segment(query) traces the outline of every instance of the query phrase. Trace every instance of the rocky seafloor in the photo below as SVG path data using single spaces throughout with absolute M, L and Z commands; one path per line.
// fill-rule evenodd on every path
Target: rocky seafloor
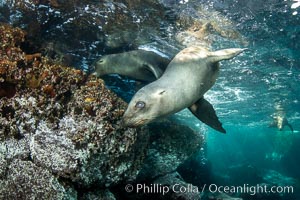
M 32 54 L 25 53 L 26 32 L 6 24 L 1 24 L 0 29 L 0 173 L 0 199 L 124 199 L 128 195 L 124 190 L 124 185 L 137 182 L 160 183 L 172 185 L 174 181 L 181 184 L 186 184 L 176 171 L 178 166 L 202 146 L 202 136 L 186 126 L 175 124 L 167 120 L 155 123 L 150 126 L 138 129 L 125 129 L 120 126 L 120 121 L 127 104 L 113 93 L 106 88 L 102 80 L 76 69 L 60 65 L 36 52 Z M 189 199 L 189 195 L 194 195 L 193 199 L 200 199 L 200 193 L 182 194 L 180 198 Z M 142 198 L 139 194 L 137 197 L 127 197 L 131 199 Z

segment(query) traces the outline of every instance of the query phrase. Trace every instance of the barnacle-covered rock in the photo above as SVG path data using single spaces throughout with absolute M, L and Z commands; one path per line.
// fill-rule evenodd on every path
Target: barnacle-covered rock
M 80 199 L 83 200 L 116 200 L 116 199 L 113 193 L 112 193 L 107 189 L 103 190 L 99 190 L 94 192 L 90 192 L 83 195 Z
M 1 149 L 6 146 L 1 146 L 0 161 L 0 178 L 2 179 L 5 175 L 7 165 L 7 161 L 5 157 L 5 154 L 3 153 L 4 149 Z
M 0 29 L 2 48 L 0 52 L 1 89 L 0 104 L 0 181 L 1 195 L 7 199 L 15 199 L 21 197 L 27 199 L 41 198 L 52 199 L 70 199 L 65 196 L 77 196 L 73 188 L 88 188 L 92 186 L 102 188 L 123 181 L 135 179 L 143 160 L 148 141 L 148 131 L 140 129 L 124 129 L 119 126 L 120 119 L 126 107 L 126 103 L 105 87 L 103 81 L 93 76 L 88 76 L 81 71 L 56 64 L 37 53 L 27 54 L 19 47 L 24 40 L 25 33 L 18 29 L 3 24 Z
M 203 145 L 203 136 L 187 126 L 173 122 L 169 118 L 161 121 L 149 124 L 148 126 L 150 133 L 150 143 L 141 169 L 137 177 L 137 179 L 130 183 L 134 188 L 133 192 L 129 193 L 121 190 L 115 191 L 121 194 L 119 195 L 125 199 L 187 199 L 185 200 L 194 199 L 200 199 L 199 188 L 191 184 L 184 181 L 177 171 L 179 166 L 195 153 L 199 151 Z M 136 192 L 137 185 L 145 184 L 148 187 L 143 187 L 146 192 Z M 165 194 L 162 194 L 162 187 L 168 187 L 170 191 Z M 118 188 L 126 188 L 126 186 L 121 184 Z M 177 192 L 181 189 L 188 189 L 184 192 Z M 175 192 L 173 191 L 175 186 Z M 148 191 L 154 191 L 152 192 L 147 192 Z
M 15 199 L 71 199 L 76 198 L 77 194 L 73 188 L 68 188 L 63 186 L 56 177 L 55 177 L 46 169 L 40 168 L 30 161 L 26 161 L 18 159 L 14 159 L 7 167 L 7 175 L 5 179 L 1 179 L 0 184 L 0 199 L 14 200 Z
M 200 189 L 202 188 L 199 188 L 189 183 L 186 183 L 182 178 L 177 172 L 173 172 L 175 173 L 171 173 L 164 175 L 166 176 L 159 177 L 155 180 L 154 180 L 153 184 L 163 185 L 164 186 L 168 186 L 169 188 L 169 192 L 164 196 L 160 194 L 159 193 L 155 199 L 169 199 L 194 200 L 199 200 L 201 199 L 200 194 Z
M 202 199 L 200 193 L 202 188 L 197 187 L 192 184 L 185 182 L 180 175 L 180 174 L 175 171 L 157 177 L 151 180 L 144 183 L 139 182 L 138 184 L 132 184 L 134 191 L 129 193 L 128 192 L 124 194 L 124 199 L 132 199 L 139 200 L 150 199 L 163 200 L 167 199 L 174 200 L 198 200 Z
M 203 139 L 201 135 L 197 132 L 190 128 L 184 125 L 177 124 L 167 120 L 162 121 L 164 122 L 159 122 L 148 125 L 151 133 L 150 141 L 150 145 L 147 151 L 147 156 L 145 159 L 144 164 L 138 176 L 138 181 L 144 181 L 153 179 L 153 178 L 167 174 L 176 170 L 178 166 L 186 160 L 194 153 L 200 149 L 203 144 Z

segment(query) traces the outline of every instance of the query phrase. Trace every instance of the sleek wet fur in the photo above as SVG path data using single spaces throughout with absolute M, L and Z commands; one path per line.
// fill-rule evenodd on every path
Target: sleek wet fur
M 235 48 L 222 50 L 211 52 L 204 48 L 198 47 L 188 47 L 179 52 L 170 63 L 161 77 L 157 80 L 145 86 L 138 91 L 131 100 L 123 117 L 123 122 L 125 126 L 135 127 L 146 124 L 154 120 L 177 112 L 185 108 L 189 108 L 194 115 L 200 120 L 218 131 L 224 133 L 226 132 L 218 118 L 212 105 L 202 97 L 214 84 L 219 73 L 219 66 L 218 61 L 229 59 L 241 53 L 244 49 Z
M 137 50 L 116 54 L 106 55 L 102 57 L 94 63 L 95 71 L 95 75 L 99 77 L 109 74 L 117 74 L 128 77 L 134 79 L 147 82 L 151 82 L 155 80 L 161 76 L 170 62 L 170 59 L 161 56 L 151 51 L 142 50 Z

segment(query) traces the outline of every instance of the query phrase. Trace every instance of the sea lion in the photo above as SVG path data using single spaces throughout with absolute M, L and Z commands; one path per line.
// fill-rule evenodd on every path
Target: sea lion
M 193 114 L 200 120 L 218 131 L 224 133 L 226 132 L 218 118 L 212 105 L 204 99 L 203 95 L 213 86 L 219 73 L 219 65 L 218 61 L 229 59 L 239 54 L 245 50 L 238 48 L 227 49 L 211 52 L 204 48 L 192 46 L 184 49 L 177 54 L 170 63 L 161 77 L 157 80 L 143 87 L 136 93 L 130 102 L 127 109 L 124 114 L 123 119 L 123 125 L 125 126 L 134 127 L 146 124 L 154 120 L 177 112 L 188 107 Z
M 277 127 L 281 132 L 285 126 L 288 126 L 290 128 L 291 132 L 294 132 L 294 130 L 292 126 L 288 121 L 286 117 L 286 112 L 282 104 L 280 103 L 275 103 L 274 107 L 275 109 L 275 113 L 272 115 L 271 116 L 273 117 L 273 121 L 269 124 L 269 127 Z
M 95 72 L 94 74 L 98 77 L 108 74 L 114 74 L 114 73 L 138 80 L 142 81 L 151 82 L 155 80 L 161 76 L 168 65 L 170 61 L 170 59 L 159 55 L 151 51 L 148 51 L 140 49 L 139 50 L 135 50 L 127 52 L 121 53 L 116 54 L 106 55 L 102 57 L 93 64 L 95 68 Z
M 294 130 L 292 126 L 288 121 L 285 115 L 275 115 L 277 116 L 273 116 L 273 121 L 270 125 L 269 123 L 269 127 L 277 127 L 281 132 L 285 126 L 288 126 L 290 129 L 292 133 Z

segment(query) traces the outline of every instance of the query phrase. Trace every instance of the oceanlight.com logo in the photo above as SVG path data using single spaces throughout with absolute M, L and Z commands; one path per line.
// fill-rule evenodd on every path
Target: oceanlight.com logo
M 219 186 L 215 184 L 210 184 L 208 187 L 208 191 L 212 193 L 226 193 L 231 194 L 235 193 L 244 194 L 248 194 L 253 196 L 257 194 L 267 194 L 271 193 L 282 194 L 291 194 L 295 191 L 294 190 L 293 186 L 278 186 L 260 185 L 258 184 L 254 186 L 250 186 L 249 184 L 245 184 L 242 186 Z
M 125 191 L 129 193 L 133 192 L 139 194 L 139 193 L 146 194 L 160 194 L 164 195 L 168 193 L 203 193 L 207 191 L 211 193 L 216 193 L 239 194 L 248 194 L 253 196 L 257 194 L 268 194 L 272 193 L 281 194 L 294 194 L 294 186 L 281 186 L 259 185 L 259 184 L 252 186 L 248 184 L 245 184 L 241 186 L 223 186 L 215 184 L 204 184 L 203 187 L 199 188 L 191 184 L 183 185 L 179 184 L 175 184 L 171 186 L 164 185 L 160 184 L 139 184 L 133 185 L 128 183 L 125 187 Z

